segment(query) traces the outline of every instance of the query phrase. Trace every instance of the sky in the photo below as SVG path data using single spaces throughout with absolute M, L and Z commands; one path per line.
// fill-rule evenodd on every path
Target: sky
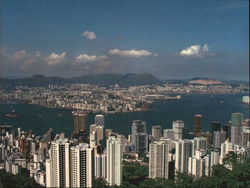
M 205 77 L 232 80 L 249 80 L 249 0 L 206 0 L 202 1 L 190 0 L 99 0 L 1 0 L 0 18 L 1 24 L 0 47 L 1 51 L 0 72 L 0 77 L 8 77 L 12 78 L 27 77 L 37 74 L 42 74 L 48 76 L 54 76 L 71 77 L 90 74 L 117 73 L 121 74 L 130 73 L 150 73 L 161 79 L 184 79 L 196 77 Z

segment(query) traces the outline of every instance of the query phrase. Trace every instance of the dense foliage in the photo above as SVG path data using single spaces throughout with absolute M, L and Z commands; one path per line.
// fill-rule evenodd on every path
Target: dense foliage
M 19 175 L 13 175 L 9 173 L 8 173 L 4 170 L 0 170 L 0 187 L 5 188 L 42 188 L 42 186 L 38 185 L 34 179 L 26 175 L 28 174 L 24 173 L 23 173 Z

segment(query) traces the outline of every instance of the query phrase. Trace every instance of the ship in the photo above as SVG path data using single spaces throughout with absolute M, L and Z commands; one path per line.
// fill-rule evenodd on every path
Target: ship
M 20 115 L 15 112 L 17 111 L 13 110 L 12 111 L 12 112 L 5 115 L 6 117 L 11 118 L 18 118 Z

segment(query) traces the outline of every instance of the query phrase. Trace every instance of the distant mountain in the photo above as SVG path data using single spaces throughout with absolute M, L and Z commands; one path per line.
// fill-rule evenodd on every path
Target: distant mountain
M 225 85 L 230 85 L 234 87 L 237 87 L 241 85 L 241 84 L 245 85 L 249 85 L 249 82 L 245 81 L 229 80 L 224 80 L 211 78 L 207 78 L 195 77 L 196 78 L 186 79 L 179 80 L 177 79 L 172 80 L 168 80 L 165 82 L 171 84 L 175 84 L 190 85 L 188 84 L 195 85 Z
M 35 75 L 29 78 L 19 79 L 0 79 L 0 86 L 7 87 L 21 86 L 22 85 L 36 87 L 42 87 L 47 86 L 50 84 L 54 84 L 58 85 L 79 83 L 94 84 L 102 86 L 109 86 L 117 84 L 120 86 L 124 87 L 140 85 L 162 84 L 164 83 L 152 75 L 148 73 L 140 74 L 134 74 L 130 73 L 128 74 L 123 74 L 125 75 L 117 74 L 107 74 L 91 75 L 87 75 L 76 77 L 69 78 L 55 77 L 49 77 L 41 75 Z

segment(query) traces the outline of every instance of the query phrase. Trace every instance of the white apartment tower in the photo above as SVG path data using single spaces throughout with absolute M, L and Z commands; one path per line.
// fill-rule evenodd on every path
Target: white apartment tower
M 122 144 L 120 141 L 120 140 L 117 135 L 112 134 L 108 137 L 107 142 L 107 181 L 111 187 L 112 186 L 115 185 L 120 186 L 122 181 Z
M 70 187 L 70 147 L 71 143 L 66 139 L 58 139 L 60 140 L 53 141 L 51 144 L 50 155 L 50 159 L 46 160 L 46 187 Z
M 177 121 L 173 121 L 172 126 L 173 131 L 174 129 L 174 134 L 175 140 L 182 139 L 183 139 L 183 133 L 184 125 L 184 121 L 180 120 L 175 120 Z
M 94 176 L 94 149 L 89 147 L 89 145 L 84 143 L 82 143 L 76 146 L 72 147 L 71 146 L 70 152 L 71 180 L 71 187 L 77 187 L 81 188 L 86 187 L 91 187 L 93 186 Z
M 189 140 L 177 140 L 179 141 L 175 141 L 176 150 L 175 155 L 175 170 L 181 173 L 187 173 L 188 171 L 188 160 L 191 155 L 192 146 L 192 142 Z
M 149 178 L 154 178 L 152 179 L 159 178 L 168 178 L 169 160 L 169 146 L 168 142 L 163 141 L 159 141 L 157 142 L 151 143 L 149 147 Z

